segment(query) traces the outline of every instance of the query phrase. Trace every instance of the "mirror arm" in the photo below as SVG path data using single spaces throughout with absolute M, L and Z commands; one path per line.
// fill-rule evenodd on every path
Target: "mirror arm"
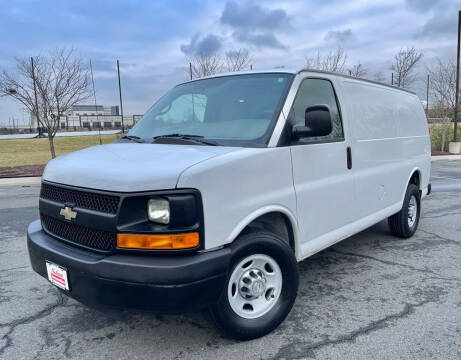
M 300 126 L 294 126 L 292 130 L 292 137 L 296 140 L 298 140 L 303 137 L 307 137 L 311 136 L 312 130 L 310 127 Z
M 296 127 L 293 127 L 291 132 L 291 136 L 293 140 L 298 141 L 299 139 L 299 137 Z

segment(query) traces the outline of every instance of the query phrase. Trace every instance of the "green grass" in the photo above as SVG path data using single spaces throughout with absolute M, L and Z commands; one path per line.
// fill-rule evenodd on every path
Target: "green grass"
M 49 143 L 47 138 L 39 139 L 22 139 L 0 140 L 0 167 L 12 167 L 28 165 L 37 165 L 46 164 L 51 158 L 49 147 Z M 54 139 L 55 148 L 57 156 L 99 144 L 99 138 L 96 134 L 92 136 L 58 137 Z M 431 124 L 431 141 L 433 150 L 440 150 L 442 134 L 442 126 L 439 124 Z M 103 144 L 111 143 L 121 135 L 101 135 Z M 447 131 L 446 150 L 453 136 L 453 124 L 449 124 Z
M 48 138 L 41 138 L 39 139 L 22 139 L 0 140 L 0 167 L 12 167 L 28 165 L 38 165 L 45 164 L 51 159 Z M 56 154 L 57 156 L 99 144 L 99 138 L 96 134 L 92 136 L 58 137 L 55 137 L 54 141 Z M 119 135 L 101 135 L 103 144 L 112 143 Z

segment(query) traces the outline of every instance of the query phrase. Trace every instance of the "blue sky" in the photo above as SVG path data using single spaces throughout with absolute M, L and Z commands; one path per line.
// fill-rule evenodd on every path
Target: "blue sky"
M 94 1 L 0 0 L 0 69 L 12 70 L 15 57 L 30 56 L 47 52 L 58 46 L 73 46 L 82 57 L 93 62 L 98 103 L 109 105 L 118 104 L 117 80 L 115 62 L 120 59 L 125 114 L 142 113 L 160 96 L 171 87 L 187 78 L 188 57 L 198 53 L 221 53 L 244 48 L 250 52 L 254 69 L 280 66 L 302 68 L 306 57 L 314 56 L 318 50 L 325 52 L 341 46 L 347 51 L 350 65 L 360 60 L 371 74 L 380 71 L 390 79 L 389 67 L 393 56 L 401 47 L 414 46 L 423 51 L 424 59 L 418 70 L 422 73 L 435 57 L 450 58 L 456 57 L 457 12 L 461 7 L 461 0 L 312 0 L 308 1 L 286 0 L 249 1 L 235 0 L 226 1 L 196 0 L 142 1 L 130 0 Z M 22 121 L 23 113 L 20 106 L 4 98 L 0 102 L 0 123 L 6 124 L 12 115 Z M 422 94 L 423 82 L 413 84 L 414 89 Z

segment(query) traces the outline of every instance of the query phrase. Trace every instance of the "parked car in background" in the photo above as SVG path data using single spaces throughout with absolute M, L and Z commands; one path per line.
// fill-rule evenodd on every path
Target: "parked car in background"
M 277 69 L 219 75 L 179 84 L 158 101 L 130 131 L 127 136 L 116 143 L 94 147 L 56 158 L 46 166 L 40 196 L 40 220 L 32 223 L 28 230 L 28 248 L 33 269 L 73 298 L 88 304 L 133 308 L 163 312 L 209 308 L 219 328 L 235 339 L 250 339 L 267 334 L 283 321 L 292 308 L 298 289 L 298 262 L 385 219 L 394 235 L 401 238 L 411 237 L 418 227 L 422 198 L 430 192 L 430 142 L 425 114 L 415 93 L 382 84 L 324 72 Z

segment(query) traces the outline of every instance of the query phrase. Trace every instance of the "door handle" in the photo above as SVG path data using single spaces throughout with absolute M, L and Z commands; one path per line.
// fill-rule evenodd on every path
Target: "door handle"
M 349 170 L 352 169 L 352 160 L 351 147 L 347 147 L 347 167 Z

